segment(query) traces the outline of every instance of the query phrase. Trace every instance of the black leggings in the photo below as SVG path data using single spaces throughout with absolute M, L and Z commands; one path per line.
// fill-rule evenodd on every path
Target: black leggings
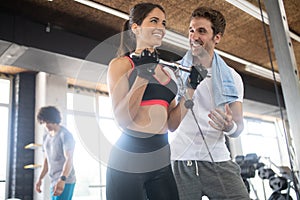
M 107 169 L 106 180 L 106 194 L 107 200 L 178 200 L 179 198 L 176 184 L 170 163 L 170 148 L 168 142 L 168 138 L 167 134 L 149 134 L 126 130 L 126 133 L 123 133 L 111 152 L 110 158 Z

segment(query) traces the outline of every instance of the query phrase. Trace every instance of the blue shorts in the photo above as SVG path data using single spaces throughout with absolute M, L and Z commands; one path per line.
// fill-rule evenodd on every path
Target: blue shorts
M 72 200 L 73 193 L 74 191 L 75 183 L 71 183 L 73 184 L 65 184 L 65 186 L 63 192 L 60 196 L 53 196 L 53 187 L 51 187 L 50 192 L 50 194 L 51 200 Z

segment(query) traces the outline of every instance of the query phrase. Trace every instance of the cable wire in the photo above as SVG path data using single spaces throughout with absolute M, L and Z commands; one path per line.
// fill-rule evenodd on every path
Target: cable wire
M 199 131 L 204 143 L 207 150 L 212 163 L 214 169 L 216 173 L 220 184 L 221 184 L 223 192 L 226 197 L 227 200 L 228 198 L 228 196 L 226 191 L 225 186 L 223 182 L 217 169 L 217 166 L 214 160 L 207 143 L 205 137 L 201 128 L 199 124 L 193 109 L 194 103 L 192 99 L 186 99 L 184 104 L 187 109 L 190 109 L 194 119 L 197 125 Z M 197 161 L 198 160 L 194 161 L 197 162 Z
M 188 109 L 190 109 L 194 119 L 196 123 L 199 130 L 201 136 L 208 152 L 210 158 L 213 163 L 215 162 L 213 158 L 207 143 L 201 128 L 199 124 L 193 109 L 194 103 L 191 99 L 187 99 L 185 102 L 185 107 Z

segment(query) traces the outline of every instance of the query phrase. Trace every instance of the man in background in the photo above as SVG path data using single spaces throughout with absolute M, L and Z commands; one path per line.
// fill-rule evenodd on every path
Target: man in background
M 45 125 L 46 133 L 43 137 L 43 150 L 45 153 L 45 157 L 44 162 L 41 173 L 36 183 L 36 191 L 40 193 L 42 180 L 48 172 L 51 182 L 50 192 L 51 200 L 71 200 L 72 198 L 76 180 L 75 173 L 73 165 L 73 155 L 75 144 L 74 138 L 70 132 L 64 127 L 60 125 L 61 121 L 61 115 L 59 111 L 56 107 L 52 106 L 46 106 L 48 107 L 43 107 L 38 111 L 37 119 L 39 123 Z

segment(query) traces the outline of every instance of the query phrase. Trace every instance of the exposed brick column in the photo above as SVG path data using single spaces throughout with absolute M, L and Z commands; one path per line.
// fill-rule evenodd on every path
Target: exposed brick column
M 7 184 L 8 190 L 8 198 L 19 198 L 23 200 L 33 200 L 33 189 L 34 171 L 31 169 L 24 169 L 24 165 L 31 164 L 34 162 L 34 151 L 23 148 L 28 144 L 34 142 L 35 102 L 35 73 L 26 73 L 21 73 L 17 75 L 14 80 L 13 94 L 12 115 L 12 123 L 11 132 L 9 136 L 9 142 L 8 146 L 10 147 L 9 151 L 8 180 Z

